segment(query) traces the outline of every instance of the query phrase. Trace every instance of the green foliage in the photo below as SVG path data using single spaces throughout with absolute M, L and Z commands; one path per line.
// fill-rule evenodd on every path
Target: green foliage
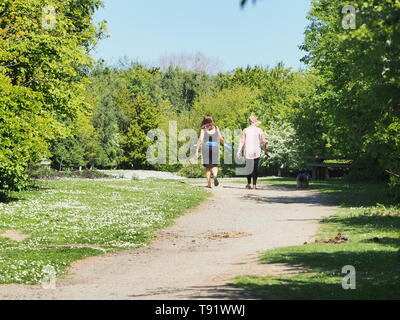
M 78 141 L 77 136 L 67 137 L 67 138 L 54 141 L 51 148 L 52 158 L 53 165 L 57 167 L 57 169 L 61 170 L 64 168 L 76 168 L 82 166 L 86 164 L 84 160 L 84 150 L 82 146 Z
M 10 79 L 0 75 L 0 190 L 7 190 L 20 189 L 25 186 L 27 177 L 25 169 L 29 162 L 38 160 L 47 155 L 47 139 L 53 136 L 53 131 L 56 127 L 48 112 L 41 112 L 42 102 L 42 98 L 40 94 L 34 92 L 30 89 L 21 87 L 13 86 Z
M 92 121 L 96 131 L 98 139 L 98 142 L 100 149 L 95 161 L 95 165 L 102 167 L 113 167 L 118 165 L 122 156 L 121 143 L 121 137 L 119 127 L 119 112 L 115 105 L 115 101 L 113 97 L 107 94 L 101 101 L 94 113 Z
M 222 166 L 219 174 L 221 177 L 228 178 L 235 177 L 236 175 L 236 168 L 234 166 L 230 165 L 226 165 Z
M 198 164 L 191 164 L 193 165 L 188 165 L 181 168 L 178 172 L 178 174 L 184 177 L 189 178 L 201 178 L 205 176 L 205 173 L 204 168 L 202 165 Z
M 231 88 L 237 86 L 243 86 L 257 90 L 258 95 L 257 97 L 258 101 L 251 111 L 257 115 L 262 122 L 267 123 L 273 120 L 278 120 L 284 117 L 288 117 L 293 112 L 294 108 L 302 99 L 302 97 L 313 89 L 314 84 L 307 75 L 298 72 L 294 72 L 289 68 L 285 68 L 283 63 L 279 63 L 273 68 L 252 67 L 242 68 L 237 68 L 232 75 L 220 76 L 219 81 L 220 88 Z
M 208 94 L 212 92 L 215 86 L 212 77 L 201 71 L 184 71 L 177 67 L 169 67 L 162 75 L 160 84 L 163 91 L 163 97 L 169 101 L 174 108 L 175 112 L 179 113 L 183 111 L 190 111 L 197 98 Z
M 93 110 L 91 114 L 91 123 L 94 128 L 94 134 L 97 138 L 98 148 L 93 160 L 93 166 L 102 167 L 117 167 L 121 160 L 122 155 L 121 144 L 121 136 L 120 129 L 124 116 L 118 104 L 118 95 L 120 90 L 124 89 L 126 85 L 118 70 L 114 70 L 97 64 L 91 75 L 91 82 L 88 89 L 90 98 L 93 102 Z
M 77 140 L 77 144 L 82 144 L 84 161 L 95 167 L 148 167 L 145 157 L 148 144 L 146 136 L 148 130 L 157 128 L 163 130 L 169 139 L 169 121 L 176 121 L 180 130 L 190 128 L 198 131 L 200 122 L 205 114 L 212 114 L 221 129 L 242 129 L 247 126 L 248 117 L 253 113 L 258 114 L 260 118 L 268 120 L 281 118 L 298 103 L 305 92 L 309 92 L 313 84 L 304 74 L 292 72 L 281 64 L 272 69 L 256 67 L 245 70 L 237 69 L 233 74 L 223 73 L 214 76 L 198 71 L 184 71 L 177 67 L 170 67 L 164 72 L 154 68 L 149 68 L 137 63 L 125 63 L 121 67 L 107 67 L 99 62 L 91 73 L 91 81 L 87 91 L 88 100 L 93 101 L 93 110 L 83 123 L 78 123 L 73 131 L 76 137 L 88 137 L 85 142 Z M 181 164 L 162 164 L 153 166 L 159 170 L 176 171 L 181 168 Z M 224 165 L 222 169 L 226 171 L 231 176 L 234 169 Z M 272 95 L 274 90 L 281 91 Z M 179 147 L 185 142 L 179 142 Z M 230 137 L 226 137 L 230 144 Z
M 222 129 L 240 129 L 247 126 L 249 116 L 259 107 L 260 102 L 258 99 L 258 91 L 249 87 L 239 86 L 219 90 L 213 95 L 202 96 L 194 105 L 191 114 L 191 123 L 189 127 L 198 129 L 203 118 L 203 116 L 208 114 L 212 115 L 217 125 Z
M 120 99 L 121 104 L 127 120 L 127 124 L 123 129 L 122 134 L 123 134 L 121 143 L 124 154 L 122 162 L 128 167 L 140 168 L 148 166 L 146 156 L 147 149 L 152 145 L 152 141 L 149 141 L 147 134 L 150 130 L 157 128 L 159 123 L 159 114 L 155 104 L 153 104 L 148 95 L 139 95 L 133 99 L 128 92 L 122 92 Z
M 3 0 L 0 4 L 0 125 L 0 190 L 20 189 L 25 185 L 27 165 L 31 162 L 36 162 L 43 156 L 48 155 L 48 140 L 65 135 L 68 131 L 62 121 L 74 119 L 78 112 L 87 108 L 87 102 L 84 98 L 85 82 L 83 70 L 91 65 L 91 59 L 87 52 L 101 35 L 102 27 L 96 28 L 91 21 L 93 11 L 101 5 L 101 0 L 62 1 L 57 3 L 57 22 L 54 30 L 45 30 L 42 26 L 42 10 L 48 2 L 44 0 Z
M 162 101 L 162 97 L 163 93 L 162 88 L 160 81 L 161 75 L 157 68 L 148 68 L 138 63 L 132 63 L 127 70 L 122 71 L 120 74 L 121 79 L 124 83 L 125 88 L 129 91 L 132 97 L 136 97 L 140 95 L 146 94 L 151 100 L 154 104 L 158 105 Z
M 327 112 L 324 108 L 324 102 L 323 95 L 324 93 L 321 89 L 323 80 L 314 72 L 309 72 L 307 75 L 308 80 L 313 84 L 313 88 L 309 93 L 304 96 L 302 100 L 295 104 L 295 109 L 288 119 L 292 124 L 296 132 L 297 139 L 302 142 L 303 154 L 307 156 L 324 155 L 334 154 L 326 134 L 326 122 L 328 118 Z
M 205 176 L 205 171 L 204 167 L 200 164 L 191 164 L 189 165 L 183 166 L 178 172 L 178 174 L 184 177 L 189 178 L 204 178 Z M 221 165 L 221 166 L 219 170 L 218 176 L 226 178 L 233 177 L 236 175 L 234 167 L 226 165 Z
M 78 110 L 85 107 L 85 103 L 82 99 L 83 79 L 82 69 L 91 65 L 91 60 L 87 52 L 96 42 L 102 31 L 102 27 L 97 28 L 93 25 L 91 20 L 93 12 L 101 5 L 101 0 L 82 0 L 78 2 L 74 0 L 61 1 L 57 3 L 57 22 L 54 30 L 43 30 L 42 25 L 42 11 L 48 0 L 4 0 L 0 6 L 1 15 L 0 20 L 0 71 L 5 72 L 12 80 L 13 85 L 28 87 L 35 91 L 42 93 L 44 102 L 44 108 L 56 112 L 60 118 L 73 117 Z
M 79 178 L 94 179 L 98 179 L 111 178 L 111 176 L 102 172 L 96 170 L 92 170 L 72 171 L 71 170 L 59 171 L 46 166 L 34 166 L 29 168 L 29 172 L 28 173 L 30 178 L 37 179 L 51 180 L 55 179 L 64 178 Z
M 317 90 L 318 98 L 309 100 L 318 102 L 316 106 L 310 106 L 309 110 L 318 109 L 316 121 L 323 129 L 317 131 L 317 138 L 323 136 L 319 148 L 324 145 L 334 153 L 358 161 L 373 159 L 379 159 L 378 168 L 382 171 L 389 170 L 398 172 L 398 167 L 400 152 L 400 111 L 399 107 L 400 97 L 400 2 L 396 0 L 375 1 L 371 0 L 357 0 L 350 3 L 357 8 L 357 30 L 343 30 L 341 22 L 343 16 L 340 9 L 349 3 L 341 0 L 314 0 L 309 16 L 310 24 L 306 31 L 305 41 L 302 48 L 308 52 L 304 60 L 324 79 Z

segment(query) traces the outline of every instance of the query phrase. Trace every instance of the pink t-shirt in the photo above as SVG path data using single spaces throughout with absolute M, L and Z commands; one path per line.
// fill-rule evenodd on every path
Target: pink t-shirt
M 261 155 L 261 145 L 263 141 L 263 139 L 262 138 L 264 134 L 263 130 L 258 127 L 254 125 L 251 125 L 251 126 L 245 129 L 244 130 L 244 154 L 246 159 L 256 159 L 260 157 Z

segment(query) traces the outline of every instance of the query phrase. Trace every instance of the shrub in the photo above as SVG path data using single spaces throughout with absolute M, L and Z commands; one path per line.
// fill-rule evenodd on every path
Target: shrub
M 236 172 L 234 167 L 230 166 L 222 166 L 221 170 L 220 170 L 222 178 L 223 177 L 234 177 L 236 176 Z
M 178 174 L 187 178 L 199 178 L 204 177 L 204 168 L 203 166 L 198 164 L 196 164 L 192 165 L 184 166 L 178 173 Z
M 178 172 L 184 167 L 182 165 L 178 163 L 179 164 L 156 164 L 154 165 L 154 169 L 158 171 L 173 172 L 173 173 Z
M 101 172 L 97 170 L 92 169 L 92 170 L 72 171 L 72 177 L 84 178 L 89 179 L 94 179 L 111 178 L 108 174 Z
M 73 170 L 58 171 L 48 167 L 31 167 L 29 171 L 29 177 L 33 179 L 47 179 L 47 180 L 63 178 L 77 178 L 94 179 L 111 178 L 111 176 L 105 173 L 101 172 L 97 170 L 93 170 L 71 171 Z
M 203 166 L 199 164 L 193 165 L 194 164 L 186 166 L 185 166 L 177 173 L 180 175 L 187 178 L 204 178 L 205 176 L 205 170 Z M 235 169 L 235 168 L 231 166 L 224 165 L 219 167 L 219 177 L 223 177 L 227 178 L 236 176 Z
M 41 166 L 39 167 L 30 167 L 28 173 L 30 178 L 35 179 L 53 179 L 59 177 L 59 172 L 49 167 Z

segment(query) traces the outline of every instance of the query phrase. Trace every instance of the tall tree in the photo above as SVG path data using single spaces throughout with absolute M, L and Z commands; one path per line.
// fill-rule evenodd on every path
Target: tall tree
M 47 143 L 50 139 L 69 131 L 61 129 L 66 126 L 62 123 L 67 119 L 72 119 L 87 106 L 84 96 L 84 70 L 92 63 L 88 52 L 102 34 L 102 26 L 97 27 L 92 24 L 92 14 L 101 4 L 101 0 L 67 0 L 58 2 L 56 10 L 44 10 L 49 3 L 44 0 L 3 0 L 0 4 L 0 73 L 4 98 L 0 103 L 0 117 L 3 123 L 2 128 L 8 128 L 9 132 L 2 132 L 0 139 L 8 140 L 2 152 L 3 163 L 8 163 L 7 175 L 0 170 L 0 189 L 11 189 L 21 187 L 25 176 L 24 169 L 30 161 L 36 161 L 47 154 Z M 16 127 L 7 104 L 12 101 L 12 111 L 20 123 Z M 14 161 L 17 154 L 16 150 L 24 150 L 18 161 Z M 26 127 L 29 123 L 31 127 L 30 131 L 23 134 Z M 35 124 L 32 119 L 38 120 Z
M 147 149 L 151 146 L 152 142 L 147 138 L 147 134 L 150 130 L 158 128 L 160 117 L 159 111 L 156 106 L 146 94 L 141 94 L 135 97 L 132 96 L 128 89 L 120 92 L 119 103 L 126 116 L 127 123 L 122 129 L 122 139 L 121 143 L 124 154 L 122 159 L 122 163 L 125 167 L 132 168 L 144 168 L 148 166 L 146 156 Z
M 398 107 L 400 96 L 400 0 L 356 0 L 351 3 L 355 7 L 356 29 L 344 28 L 343 19 L 355 18 L 342 13 L 343 8 L 349 3 L 341 0 L 313 0 L 309 16 L 310 24 L 306 31 L 305 41 L 302 48 L 308 52 L 304 61 L 316 69 L 325 80 L 319 90 L 320 105 L 326 114 L 326 137 L 328 143 L 336 153 L 356 160 L 361 158 L 373 167 L 400 172 L 400 124 L 400 111 Z

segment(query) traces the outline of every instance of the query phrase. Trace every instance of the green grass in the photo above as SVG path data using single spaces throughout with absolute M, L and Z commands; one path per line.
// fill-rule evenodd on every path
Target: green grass
M 145 245 L 155 237 L 155 230 L 171 224 L 174 219 L 188 209 L 196 206 L 210 194 L 205 191 L 177 181 L 165 181 L 150 179 L 139 181 L 65 179 L 53 181 L 37 181 L 37 187 L 21 192 L 11 194 L 7 201 L 0 202 L 0 234 L 7 230 L 18 230 L 31 237 L 21 242 L 12 241 L 7 238 L 0 238 L 0 283 L 16 283 L 35 284 L 41 281 L 43 267 L 49 265 L 55 268 L 57 275 L 62 275 L 73 261 L 86 257 L 119 250 L 136 248 Z M 85 245 L 86 247 L 65 248 L 66 245 Z
M 350 240 L 344 244 L 309 243 L 305 245 L 281 248 L 265 252 L 260 259 L 260 263 L 277 263 L 289 266 L 299 266 L 303 268 L 300 273 L 277 276 L 240 276 L 233 279 L 233 286 L 244 289 L 245 294 L 260 299 L 400 299 L 400 206 L 392 204 L 386 193 L 385 186 L 380 184 L 356 184 L 352 185 L 340 180 L 333 180 L 314 182 L 312 188 L 331 195 L 336 204 L 341 206 L 340 213 L 322 221 L 320 230 L 316 237 L 318 239 L 330 239 L 340 232 Z M 341 285 L 344 275 L 341 271 L 344 265 L 353 265 L 356 270 L 356 290 L 344 290 Z M 291 179 L 270 178 L 261 180 L 261 184 L 276 185 L 294 189 L 295 181 Z

